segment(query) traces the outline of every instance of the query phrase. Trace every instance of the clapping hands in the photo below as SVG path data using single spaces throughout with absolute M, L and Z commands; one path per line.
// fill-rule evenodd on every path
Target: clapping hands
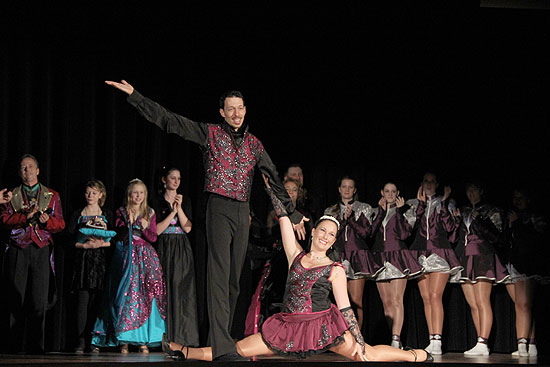
M 10 202 L 12 197 L 12 192 L 7 190 L 8 189 L 3 189 L 1 190 L 0 191 L 0 204 L 2 204 Z

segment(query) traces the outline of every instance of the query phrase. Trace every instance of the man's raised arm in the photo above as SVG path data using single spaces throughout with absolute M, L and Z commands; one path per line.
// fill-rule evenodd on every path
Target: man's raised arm
M 180 115 L 172 112 L 159 104 L 142 95 L 130 84 L 123 79 L 121 82 L 105 81 L 106 84 L 120 90 L 128 95 L 127 100 L 146 120 L 153 123 L 159 127 L 164 131 L 168 133 L 173 133 L 187 140 L 199 144 L 201 147 L 205 145 L 208 137 L 206 124 L 198 123 Z

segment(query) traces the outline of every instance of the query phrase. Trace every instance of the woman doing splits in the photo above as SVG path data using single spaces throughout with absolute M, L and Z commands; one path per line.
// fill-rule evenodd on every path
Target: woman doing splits
M 284 300 L 284 312 L 273 315 L 264 322 L 261 333 L 254 334 L 236 343 L 238 353 L 244 357 L 279 354 L 303 357 L 329 350 L 356 361 L 419 361 L 434 360 L 429 353 L 421 349 L 402 350 L 388 346 L 371 346 L 365 343 L 359 329 L 347 295 L 346 275 L 342 265 L 333 261 L 327 256 L 327 252 L 335 242 L 339 225 L 337 220 L 330 216 L 322 216 L 312 230 L 310 251 L 306 254 L 296 240 L 292 225 L 281 203 L 267 186 L 279 219 L 284 250 L 290 265 Z M 163 343 L 163 351 L 178 359 L 187 359 L 212 360 L 212 347 L 194 348 L 183 346 L 165 339 Z M 338 307 L 330 302 L 329 295 L 331 289 Z

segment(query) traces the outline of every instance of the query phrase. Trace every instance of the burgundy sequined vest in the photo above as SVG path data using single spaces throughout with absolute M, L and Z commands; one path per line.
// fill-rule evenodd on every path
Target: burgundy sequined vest
M 208 126 L 208 144 L 205 149 L 203 157 L 205 170 L 205 191 L 213 193 L 240 201 L 245 202 L 249 200 L 255 166 L 262 156 L 264 149 L 262 143 L 253 135 L 245 132 L 241 144 L 237 146 L 228 128 L 224 125 L 217 125 L 213 124 Z

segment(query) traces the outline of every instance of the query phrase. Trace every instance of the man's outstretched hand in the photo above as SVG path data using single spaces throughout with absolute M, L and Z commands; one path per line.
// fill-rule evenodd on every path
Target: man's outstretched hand
M 106 84 L 114 87 L 130 95 L 134 92 L 134 87 L 130 84 L 124 80 L 121 80 L 121 82 L 107 81 L 105 81 Z

